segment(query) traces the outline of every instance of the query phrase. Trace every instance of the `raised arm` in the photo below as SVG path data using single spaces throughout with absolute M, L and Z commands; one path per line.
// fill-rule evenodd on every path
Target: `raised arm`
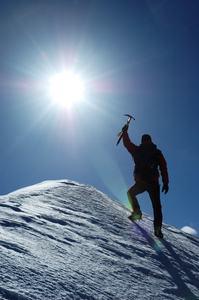
M 127 132 L 127 130 L 123 132 L 123 143 L 125 147 L 130 153 L 131 155 L 133 152 L 138 146 L 137 146 L 133 143 L 131 142 L 129 136 Z

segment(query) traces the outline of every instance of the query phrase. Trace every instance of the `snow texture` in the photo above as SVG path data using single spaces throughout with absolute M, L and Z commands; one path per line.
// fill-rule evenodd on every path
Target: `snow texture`
M 142 222 L 132 223 L 128 220 L 129 211 L 120 203 L 111 199 L 106 195 L 90 186 L 67 180 L 44 182 L 0 197 L 0 299 L 20 300 L 41 299 L 56 299 L 125 300 L 134 299 L 138 300 L 189 299 L 199 299 L 199 239 L 166 224 L 162 225 L 165 239 L 161 240 L 153 236 L 153 219 L 144 213 Z

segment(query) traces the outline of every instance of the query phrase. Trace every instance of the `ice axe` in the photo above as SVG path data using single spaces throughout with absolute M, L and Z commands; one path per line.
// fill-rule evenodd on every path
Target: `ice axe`
M 136 119 L 130 115 L 126 114 L 123 115 L 129 117 L 127 118 L 127 122 L 126 125 L 129 126 L 131 119 L 135 119 L 134 120 Z M 120 142 L 123 135 L 123 131 L 120 131 L 117 135 L 119 138 L 116 145 L 117 146 Z

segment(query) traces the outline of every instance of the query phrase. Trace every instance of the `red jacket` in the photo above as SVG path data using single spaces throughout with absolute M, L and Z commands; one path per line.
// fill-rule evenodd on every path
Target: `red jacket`
M 163 184 L 168 185 L 169 180 L 168 177 L 167 164 L 165 159 L 163 155 L 160 150 L 160 154 L 158 163 L 161 174 Z M 123 134 L 123 143 L 126 148 L 133 157 L 133 153 L 138 147 L 138 146 L 131 142 L 128 135 L 127 131 L 124 131 Z M 158 168 L 156 174 L 151 180 L 153 181 L 157 181 L 158 183 L 159 177 L 159 173 Z M 141 181 L 141 177 L 140 179 L 134 172 L 134 178 L 136 182 L 137 182 Z M 148 142 L 146 143 L 150 143 L 154 144 L 152 142 Z

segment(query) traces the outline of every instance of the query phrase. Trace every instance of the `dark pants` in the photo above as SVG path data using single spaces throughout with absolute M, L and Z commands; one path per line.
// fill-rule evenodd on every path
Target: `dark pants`
M 136 197 L 137 195 L 147 191 L 150 197 L 152 203 L 154 216 L 154 227 L 158 226 L 162 226 L 162 208 L 160 200 L 160 187 L 158 182 L 152 181 L 148 181 L 150 182 L 137 182 L 129 189 L 127 193 L 129 201 L 132 207 L 133 211 L 140 210 L 140 207 Z

